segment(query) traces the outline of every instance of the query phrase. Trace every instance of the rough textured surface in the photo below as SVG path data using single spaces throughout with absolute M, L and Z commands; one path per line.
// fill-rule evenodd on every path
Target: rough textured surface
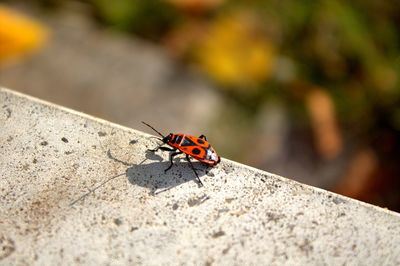
M 151 154 L 145 150 L 156 145 L 157 140 L 146 134 L 40 101 L 2 88 L 0 92 L 0 264 L 35 265 L 79 264 L 90 265 L 179 265 L 258 265 L 305 264 L 324 265 L 400 265 L 400 218 L 398 214 L 299 183 L 223 159 L 215 169 L 200 172 L 205 187 L 199 188 L 187 163 L 181 160 L 167 174 L 163 171 L 167 164 L 168 153 Z M 197 163 L 196 168 L 205 168 Z

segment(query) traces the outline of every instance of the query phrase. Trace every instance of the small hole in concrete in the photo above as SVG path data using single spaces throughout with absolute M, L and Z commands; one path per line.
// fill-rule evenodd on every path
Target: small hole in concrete
M 217 238 L 222 236 L 225 235 L 225 232 L 221 230 L 222 231 L 219 231 L 213 234 L 212 236 L 213 238 Z
M 100 131 L 99 130 L 98 134 L 101 138 L 102 137 L 107 135 L 107 133 Z
M 117 219 L 114 219 L 114 223 L 118 226 L 122 224 L 122 222 L 119 218 L 115 218 Z

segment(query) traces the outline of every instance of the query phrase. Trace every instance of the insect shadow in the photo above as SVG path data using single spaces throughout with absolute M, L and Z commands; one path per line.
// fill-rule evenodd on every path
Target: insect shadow
M 169 166 L 169 162 L 153 162 L 148 164 L 136 165 L 129 167 L 126 171 L 126 175 L 128 179 L 131 184 L 135 184 L 142 187 L 146 187 L 151 189 L 151 194 L 156 194 L 160 193 L 187 182 L 192 181 L 197 183 L 197 179 L 193 171 L 188 162 L 176 162 L 173 167 L 165 173 L 164 170 Z M 191 163 L 197 168 L 201 167 L 200 163 Z M 204 175 L 204 171 L 198 171 L 199 177 Z
M 192 180 L 197 182 L 197 178 L 188 162 L 179 162 L 179 158 L 176 157 L 174 167 L 165 173 L 165 169 L 169 166 L 170 162 L 164 161 L 162 157 L 149 151 L 146 152 L 146 158 L 140 163 L 136 165 L 133 165 L 117 158 L 112 155 L 109 149 L 106 155 L 111 159 L 128 167 L 125 172 L 107 178 L 102 182 L 92 188 L 86 193 L 81 196 L 70 203 L 70 207 L 82 200 L 95 191 L 107 183 L 116 178 L 125 175 L 127 176 L 130 183 L 145 187 L 150 189 L 150 194 L 155 195 L 168 190 L 179 185 Z M 197 169 L 199 177 L 207 173 L 204 165 L 199 162 L 192 162 L 193 166 Z M 143 163 L 148 160 L 155 160 L 156 162 L 145 164 Z
M 110 159 L 128 166 L 130 166 L 126 171 L 126 175 L 130 183 L 143 187 L 150 188 L 150 194 L 155 195 L 187 182 L 192 181 L 198 183 L 196 175 L 188 162 L 181 161 L 182 158 L 178 157 L 174 159 L 174 164 L 172 168 L 166 172 L 165 171 L 171 163 L 165 160 L 160 156 L 150 151 L 146 151 L 146 158 L 141 163 L 134 165 L 128 163 L 116 158 L 115 158 L 109 150 L 107 154 Z M 207 167 L 199 162 L 192 162 L 192 164 L 196 170 L 200 178 L 206 174 L 207 174 Z M 144 163 L 148 160 L 153 161 L 149 163 Z

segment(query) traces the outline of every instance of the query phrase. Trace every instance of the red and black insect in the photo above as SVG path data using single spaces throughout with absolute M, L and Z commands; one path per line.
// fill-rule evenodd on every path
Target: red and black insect
M 176 134 L 170 133 L 169 135 L 165 136 L 159 132 L 154 128 L 148 124 L 142 121 L 142 123 L 146 125 L 152 129 L 162 137 L 162 139 L 160 139 L 163 143 L 154 149 L 150 149 L 150 151 L 155 152 L 159 149 L 165 151 L 170 151 L 170 166 L 164 171 L 166 172 L 172 167 L 173 163 L 173 159 L 175 156 L 183 153 L 186 154 L 186 158 L 194 172 L 200 185 L 203 186 L 203 184 L 200 179 L 190 159 L 192 157 L 197 160 L 206 165 L 212 167 L 216 165 L 220 162 L 220 158 L 212 147 L 207 141 L 206 137 L 202 135 L 198 137 L 184 134 Z M 173 148 L 163 147 L 166 144 Z

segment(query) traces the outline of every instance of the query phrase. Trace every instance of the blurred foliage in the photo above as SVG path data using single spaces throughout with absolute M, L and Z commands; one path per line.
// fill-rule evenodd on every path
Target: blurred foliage
M 93 0 L 97 15 L 103 21 L 116 29 L 124 31 L 131 31 L 141 36 L 156 40 L 170 28 L 178 17 L 174 11 L 166 2 L 161 0 L 143 1 L 119 0 L 112 1 L 104 0 Z

